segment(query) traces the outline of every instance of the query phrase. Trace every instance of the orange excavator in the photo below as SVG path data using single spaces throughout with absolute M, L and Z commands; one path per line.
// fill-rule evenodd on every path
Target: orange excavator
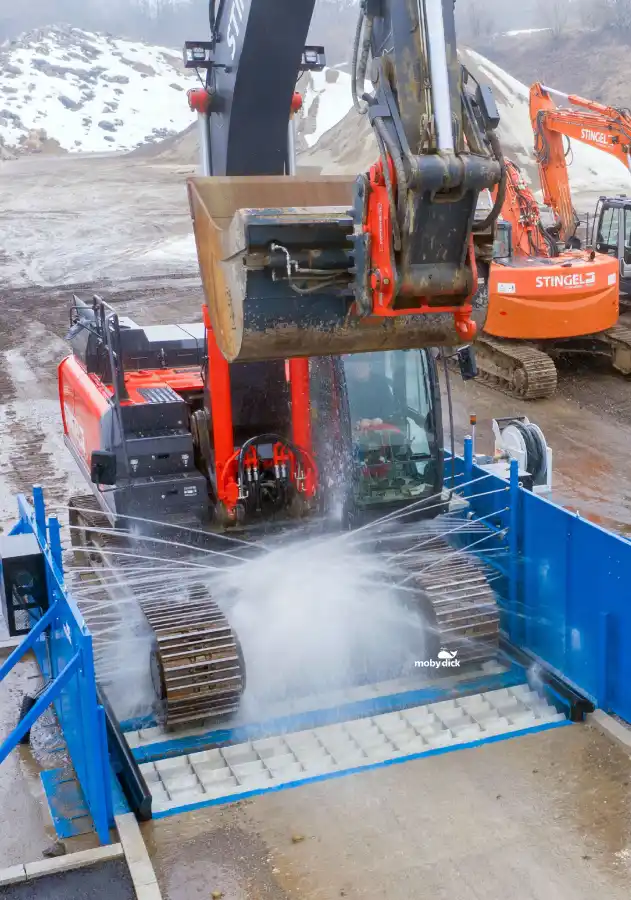
M 617 159 L 631 172 L 631 113 L 627 110 L 606 105 L 571 94 L 566 94 L 536 82 L 530 88 L 530 114 L 535 140 L 535 151 L 543 193 L 544 202 L 556 216 L 559 237 L 567 248 L 580 248 L 582 242 L 577 234 L 579 217 L 573 205 L 568 172 L 568 149 L 563 139 L 573 139 L 597 148 Z M 587 248 L 595 250 L 599 259 L 606 257 L 616 267 L 619 293 L 631 294 L 631 198 L 622 195 L 614 197 L 604 195 L 599 198 L 591 226 L 587 228 Z M 615 369 L 626 375 L 631 373 L 631 329 L 617 322 L 613 327 L 605 328 L 593 337 L 592 345 L 598 353 L 609 355 Z M 558 106 L 553 97 L 561 98 L 564 105 Z
M 591 250 L 560 249 L 555 229 L 544 226 L 539 205 L 516 164 L 506 158 L 506 192 L 497 229 L 493 259 L 487 271 L 487 295 L 483 300 L 479 324 L 484 328 L 476 342 L 479 377 L 522 399 L 540 399 L 553 395 L 557 384 L 556 368 L 552 357 L 563 350 L 594 352 L 599 344 L 590 336 L 610 330 L 618 320 L 618 276 L 615 261 Z
M 611 107 L 574 95 L 568 95 L 535 82 L 530 90 L 530 112 L 535 138 L 535 147 L 545 201 L 557 214 L 560 237 L 575 246 L 578 242 L 576 232 L 580 220 L 573 206 L 569 184 L 566 149 L 563 144 L 563 137 L 576 140 L 599 149 L 619 160 L 627 169 L 631 170 L 631 113 L 627 110 Z M 587 238 L 599 253 L 604 253 L 618 260 L 621 292 L 631 295 L 631 198 L 621 195 L 616 197 L 600 196 Z M 553 96 L 561 98 L 567 106 L 556 106 Z
M 574 139 L 608 153 L 616 158 L 631 171 L 631 112 L 612 107 L 574 95 L 561 92 L 535 82 L 530 88 L 530 114 L 535 140 L 535 151 L 545 203 L 554 211 L 559 221 L 559 235 L 564 242 L 577 246 L 576 232 L 579 224 L 579 218 L 573 205 L 569 181 L 567 159 L 568 153 L 563 138 Z M 554 102 L 553 96 L 561 97 L 568 106 L 559 106 Z

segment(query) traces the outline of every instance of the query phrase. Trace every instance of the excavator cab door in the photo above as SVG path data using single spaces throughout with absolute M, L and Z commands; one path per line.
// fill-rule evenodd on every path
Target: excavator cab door
M 507 221 L 502 219 L 497 221 L 495 238 L 493 246 L 493 259 L 498 259 L 503 260 L 512 258 L 512 225 Z
M 596 251 L 608 255 L 621 258 L 620 238 L 621 234 L 620 221 L 620 208 L 617 203 L 604 199 L 600 206 L 597 225 L 596 242 Z
M 610 198 L 603 198 L 599 200 L 596 212 L 595 231 L 595 248 L 597 252 L 609 255 L 618 259 L 620 264 L 620 287 L 622 293 L 631 294 L 631 198 L 622 197 Z
M 396 350 L 347 355 L 342 357 L 343 374 L 352 442 L 356 507 L 363 513 L 400 507 L 435 496 L 441 486 L 442 425 L 436 420 L 436 393 L 435 372 L 429 350 Z

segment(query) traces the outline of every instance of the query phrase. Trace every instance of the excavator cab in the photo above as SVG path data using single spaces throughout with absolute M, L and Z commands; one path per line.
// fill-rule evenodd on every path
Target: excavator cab
M 314 455 L 320 462 L 320 483 L 327 496 L 328 509 L 351 508 L 355 517 L 366 518 L 416 503 L 419 515 L 423 514 L 422 501 L 439 493 L 442 486 L 442 422 L 440 418 L 440 395 L 431 352 L 424 350 L 401 350 L 316 358 L 310 361 L 310 382 Z
M 620 289 L 622 293 L 631 294 L 631 198 L 623 195 L 614 198 L 600 197 L 597 204 L 592 226 L 592 244 L 597 252 L 611 256 L 619 260 L 620 270 Z
M 436 494 L 440 487 L 442 472 L 436 462 L 442 456 L 442 434 L 437 434 L 435 384 L 428 353 L 417 350 L 404 350 L 367 353 L 343 358 L 350 420 L 355 471 L 355 502 L 361 511 L 408 504 Z

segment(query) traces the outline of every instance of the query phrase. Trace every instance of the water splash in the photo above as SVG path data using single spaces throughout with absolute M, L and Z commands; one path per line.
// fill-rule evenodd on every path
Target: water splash
M 247 687 L 243 702 L 244 711 L 255 710 L 260 717 L 267 705 L 353 685 L 373 682 L 410 674 L 414 659 L 425 651 L 425 627 L 419 611 L 407 608 L 393 581 L 396 572 L 383 554 L 370 554 L 344 541 L 319 538 L 288 542 L 286 538 L 266 555 L 245 562 L 213 578 L 210 585 L 213 596 L 226 612 L 240 639 L 246 661 Z

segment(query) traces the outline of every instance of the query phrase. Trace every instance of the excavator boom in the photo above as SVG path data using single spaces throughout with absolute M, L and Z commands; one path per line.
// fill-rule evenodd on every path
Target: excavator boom
M 501 206 L 500 197 L 484 223 L 473 223 L 479 192 L 497 187 L 503 180 L 503 161 L 494 130 L 500 120 L 490 91 L 477 84 L 461 67 L 457 58 L 453 0 L 362 0 L 353 59 L 353 98 L 358 112 L 369 117 L 381 156 L 370 172 L 355 179 L 297 178 L 293 173 L 291 116 L 297 110 L 293 92 L 300 71 L 309 65 L 305 44 L 315 0 L 235 0 L 211 5 L 212 37 L 203 63 L 208 73 L 205 95 L 195 99 L 201 122 L 205 176 L 189 178 L 188 187 L 199 259 L 211 325 L 223 356 L 231 362 L 460 344 L 474 337 L 470 300 L 477 287 L 475 240 L 492 242 L 492 226 Z M 367 73 L 372 77 L 373 93 L 362 93 Z
M 511 159 L 505 159 L 506 175 L 506 195 L 501 214 L 503 220 L 511 225 L 512 250 L 517 256 L 528 257 L 534 256 L 545 258 L 556 255 L 556 248 L 552 239 L 543 225 L 539 206 L 519 167 Z
M 559 218 L 561 225 L 560 236 L 565 242 L 574 236 L 578 223 L 578 217 L 573 206 L 568 174 L 567 151 L 563 138 L 569 138 L 596 147 L 613 156 L 631 170 L 631 116 L 628 111 L 611 107 L 574 95 L 563 93 L 536 82 L 530 88 L 530 114 L 535 140 L 535 150 L 545 203 L 551 207 Z M 560 97 L 568 106 L 558 106 L 552 97 Z

